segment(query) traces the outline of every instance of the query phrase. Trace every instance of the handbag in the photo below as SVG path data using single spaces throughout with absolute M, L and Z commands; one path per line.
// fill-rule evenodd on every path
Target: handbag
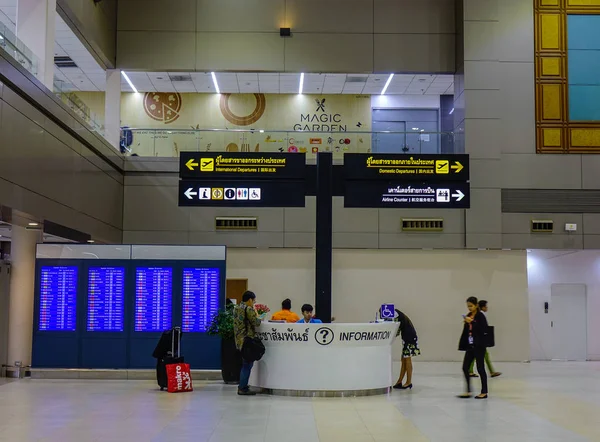
M 194 391 L 193 388 L 191 376 L 190 365 L 186 363 L 175 363 L 166 365 L 167 376 L 168 382 L 167 391 L 171 393 Z
M 241 351 L 243 359 L 248 362 L 252 362 L 259 361 L 265 353 L 265 346 L 259 338 L 246 336 L 243 343 Z M 247 307 L 245 313 L 245 320 L 246 332 L 248 329 Z
M 495 346 L 495 333 L 494 326 L 489 326 L 487 327 L 487 331 L 485 334 L 485 345 L 487 348 L 491 348 Z

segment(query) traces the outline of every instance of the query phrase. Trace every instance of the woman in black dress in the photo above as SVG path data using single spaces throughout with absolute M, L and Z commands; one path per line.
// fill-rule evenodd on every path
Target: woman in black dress
M 487 338 L 488 324 L 484 313 L 480 311 L 477 298 L 473 297 L 469 297 L 466 302 L 469 313 L 464 318 L 464 322 L 463 331 L 459 343 L 459 350 L 465 352 L 463 364 L 463 373 L 465 377 L 466 385 L 466 392 L 458 397 L 463 398 L 471 398 L 470 371 L 470 366 L 473 360 L 476 360 L 477 368 L 481 382 L 481 394 L 476 396 L 475 399 L 487 399 L 488 395 L 487 376 L 485 369 L 485 357 L 487 344 L 486 340 Z
M 396 308 L 397 318 L 396 316 L 395 321 L 400 323 L 398 334 L 400 334 L 403 342 L 403 347 L 401 368 L 400 375 L 397 382 L 393 387 L 395 389 L 412 389 L 412 376 L 413 372 L 412 357 L 420 355 L 420 350 L 418 346 L 418 340 L 416 331 L 410 319 L 403 313 Z M 403 379 L 406 374 L 406 383 L 403 384 Z

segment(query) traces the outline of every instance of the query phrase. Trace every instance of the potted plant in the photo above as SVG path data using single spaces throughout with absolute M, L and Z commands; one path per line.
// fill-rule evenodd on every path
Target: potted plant
M 221 309 L 212 319 L 207 332 L 210 335 L 215 335 L 221 337 L 221 366 L 222 378 L 226 384 L 235 384 L 239 383 L 240 372 L 242 365 L 242 360 L 240 352 L 236 348 L 234 336 L 233 315 L 234 304 L 228 304 L 225 309 Z

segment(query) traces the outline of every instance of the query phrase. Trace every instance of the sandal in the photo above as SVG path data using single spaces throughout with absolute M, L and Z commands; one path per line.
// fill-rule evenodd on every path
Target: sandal
M 479 376 L 478 374 L 474 373 L 469 373 L 469 377 L 474 378 L 478 378 Z
M 473 396 L 469 393 L 465 393 L 467 394 L 458 395 L 457 398 L 465 399 L 470 398 Z

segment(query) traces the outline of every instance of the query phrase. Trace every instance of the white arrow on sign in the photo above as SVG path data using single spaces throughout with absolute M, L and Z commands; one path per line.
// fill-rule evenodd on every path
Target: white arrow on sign
M 463 192 L 459 190 L 456 190 L 456 193 L 452 194 L 452 196 L 454 199 L 455 197 L 457 202 L 461 201 L 464 197 L 465 196 Z
M 188 188 L 184 193 L 187 198 L 189 199 L 193 199 L 193 196 L 195 196 L 198 194 L 195 190 L 194 192 L 194 188 Z

